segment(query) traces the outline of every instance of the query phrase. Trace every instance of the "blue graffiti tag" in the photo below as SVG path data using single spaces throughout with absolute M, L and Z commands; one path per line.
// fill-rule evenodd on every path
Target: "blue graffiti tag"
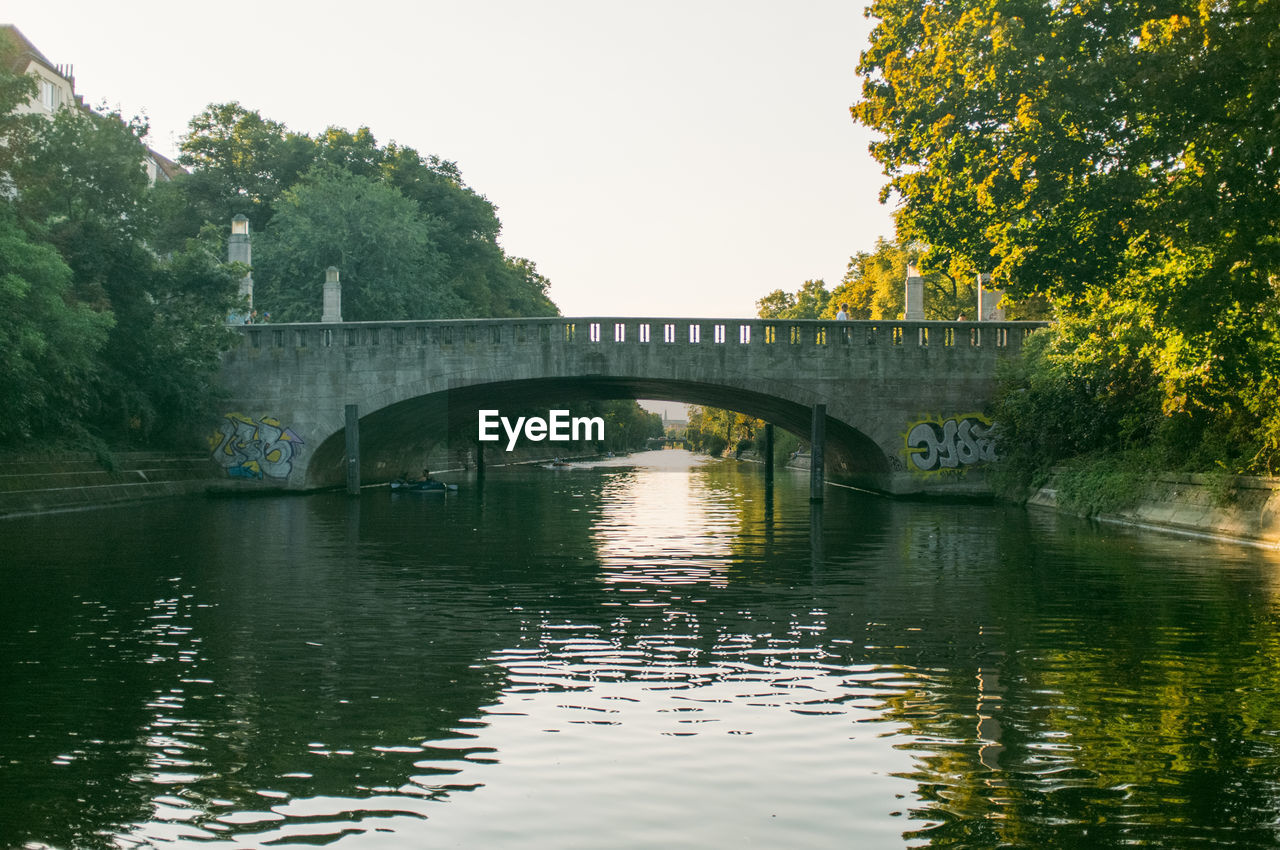
M 229 477 L 252 479 L 272 478 L 286 480 L 292 471 L 292 463 L 305 444 L 296 433 L 282 425 L 277 419 L 266 417 L 256 420 L 239 413 L 228 413 L 209 442 L 213 447 L 213 460 L 225 469 Z

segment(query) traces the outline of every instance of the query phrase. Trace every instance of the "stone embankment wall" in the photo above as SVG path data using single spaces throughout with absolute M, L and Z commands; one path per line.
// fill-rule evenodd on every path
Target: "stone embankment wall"
M 206 455 L 184 456 L 152 453 L 122 453 L 113 456 L 113 468 L 109 469 L 91 455 L 68 454 L 44 458 L 0 461 L 0 517 L 91 507 L 206 492 L 219 472 Z
M 1101 520 L 1160 530 L 1239 541 L 1272 548 L 1280 548 L 1280 478 L 1238 476 L 1225 479 L 1195 474 L 1164 474 L 1153 481 L 1141 501 L 1130 508 L 1094 517 Z M 1059 508 L 1056 488 L 1052 480 L 1048 485 L 1034 493 L 1027 503 L 1032 506 Z

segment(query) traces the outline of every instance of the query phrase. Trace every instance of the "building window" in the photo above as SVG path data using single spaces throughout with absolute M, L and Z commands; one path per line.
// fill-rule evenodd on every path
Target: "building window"
M 41 105 L 47 110 L 51 112 L 55 111 L 61 104 L 61 93 L 58 87 L 51 81 L 45 79 L 41 79 L 39 84 Z

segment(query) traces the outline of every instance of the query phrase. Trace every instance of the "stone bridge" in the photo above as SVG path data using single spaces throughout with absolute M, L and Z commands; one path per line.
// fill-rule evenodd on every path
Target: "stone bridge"
M 1043 324 L 1017 322 L 855 321 L 555 317 L 551 318 L 252 325 L 235 327 L 242 340 L 223 356 L 222 381 L 230 394 L 210 440 L 214 461 L 247 486 L 272 486 L 303 490 L 339 486 L 348 480 L 347 421 L 356 423 L 359 481 L 388 481 L 401 470 L 422 468 L 425 456 L 450 432 L 467 434 L 467 451 L 476 451 L 477 410 L 565 406 L 584 399 L 656 399 L 729 409 L 765 420 L 805 438 L 825 433 L 825 475 L 830 480 L 888 494 L 980 494 L 988 491 L 984 469 L 999 458 L 988 417 L 998 364 L 1018 351 L 1027 335 Z M 483 444 L 489 463 L 502 462 L 506 441 Z

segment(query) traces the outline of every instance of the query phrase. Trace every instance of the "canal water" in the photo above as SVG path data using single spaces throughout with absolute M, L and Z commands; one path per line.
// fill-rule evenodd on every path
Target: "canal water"
M 701 848 L 1276 846 L 1280 836 L 1280 590 L 1274 558 L 1253 550 L 1124 530 L 1009 507 L 888 501 L 837 488 L 811 513 L 805 475 L 782 471 L 767 485 L 762 468 L 665 451 L 568 469 L 498 469 L 444 497 L 367 488 L 360 497 L 203 498 L 5 521 L 0 537 L 0 846 L 33 848 L 226 847 Z

